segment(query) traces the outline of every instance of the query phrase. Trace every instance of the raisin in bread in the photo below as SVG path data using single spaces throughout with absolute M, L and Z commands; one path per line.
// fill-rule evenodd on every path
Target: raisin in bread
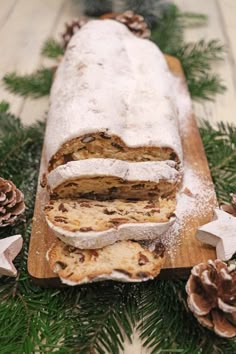
M 146 162 L 132 163 L 124 161 L 111 159 L 89 159 L 78 161 L 69 162 L 65 165 L 59 166 L 48 175 L 48 185 L 51 195 L 55 198 L 86 198 L 103 200 L 119 198 L 123 199 L 127 198 L 139 200 L 150 199 L 161 197 L 166 197 L 175 194 L 177 187 L 181 180 L 181 173 L 176 170 L 176 164 L 174 161 L 158 162 Z
M 92 249 L 101 248 L 121 240 L 150 240 L 155 239 L 166 231 L 175 220 L 174 212 L 176 204 L 175 199 L 160 199 L 153 201 L 132 201 L 116 199 L 114 200 L 101 201 L 86 199 L 74 199 L 68 198 L 62 199 L 51 200 L 45 208 L 46 219 L 49 226 L 54 232 L 56 236 L 66 243 L 84 249 Z
M 126 241 L 118 242 L 110 246 L 95 250 L 82 250 L 65 244 L 58 240 L 47 253 L 47 257 L 50 267 L 60 278 L 62 282 L 68 285 L 77 285 L 96 281 L 107 280 L 114 280 L 126 282 L 138 282 L 152 279 L 158 275 L 164 262 L 164 250 L 163 245 L 158 244 L 153 253 L 136 242 Z
M 69 161 L 98 157 L 111 158 L 130 161 L 173 160 L 178 162 L 182 160 L 182 153 L 178 122 L 178 115 L 175 99 L 172 95 L 173 77 L 169 70 L 163 54 L 153 42 L 136 37 L 122 24 L 112 20 L 95 20 L 89 22 L 73 36 L 56 73 L 50 96 L 50 106 L 47 124 L 45 143 L 46 147 L 46 156 L 50 170 Z

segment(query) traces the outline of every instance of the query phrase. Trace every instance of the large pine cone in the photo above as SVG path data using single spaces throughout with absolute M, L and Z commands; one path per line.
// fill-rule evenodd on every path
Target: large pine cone
M 25 209 L 24 198 L 23 194 L 20 190 L 16 188 L 12 181 L 3 179 L 4 178 L 0 178 L 0 227 L 6 227 L 6 226 L 14 224 L 19 215 L 23 213 Z
M 86 20 L 84 19 L 75 19 L 70 23 L 66 23 L 65 26 L 65 30 L 62 34 L 63 45 L 66 50 L 66 48 L 71 38 L 86 22 Z
M 130 30 L 132 32 L 139 37 L 144 38 L 150 38 L 151 33 L 146 22 L 144 20 L 143 16 L 136 14 L 132 11 L 128 10 L 123 13 L 114 13 L 106 14 L 101 17 L 103 19 L 113 19 L 118 21 L 126 25 Z
M 186 286 L 186 290 L 188 295 L 188 306 L 200 323 L 213 331 L 220 336 L 228 338 L 236 336 L 236 269 L 235 265 L 227 266 L 228 265 L 220 260 L 210 261 L 209 259 L 208 263 L 202 263 L 193 267 L 191 274 Z

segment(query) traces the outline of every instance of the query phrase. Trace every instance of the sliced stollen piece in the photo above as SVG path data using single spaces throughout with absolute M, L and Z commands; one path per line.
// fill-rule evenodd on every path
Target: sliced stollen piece
M 66 243 L 82 249 L 97 249 L 114 243 L 121 240 L 152 240 L 157 238 L 167 230 L 174 221 L 175 217 L 174 213 L 176 204 L 175 199 L 161 199 L 150 201 L 145 200 L 141 201 L 132 201 L 117 199 L 113 200 L 101 201 L 86 199 L 79 199 L 61 198 L 57 200 L 50 200 L 49 204 L 45 207 L 45 212 L 46 220 L 49 226 L 54 232 L 56 236 Z
M 168 161 L 162 162 L 158 161 L 140 162 L 130 162 L 112 159 L 96 159 L 91 159 L 69 162 L 66 164 L 58 167 L 49 174 L 47 184 L 52 198 L 84 198 L 104 200 L 108 199 L 125 198 L 142 200 L 168 196 L 174 193 L 181 180 L 182 174 L 176 170 L 176 163 L 173 161 Z
M 113 280 L 125 282 L 140 282 L 152 279 L 158 275 L 164 263 L 164 248 L 162 244 L 158 244 L 152 252 L 142 246 L 137 242 L 125 241 L 118 242 L 110 246 L 95 250 L 82 250 L 65 244 L 58 240 L 47 253 L 47 257 L 50 267 L 60 278 L 63 283 L 71 286 L 86 283 L 104 280 Z
M 113 158 L 132 161 L 167 160 L 173 160 L 179 162 L 182 158 L 182 151 L 178 125 L 178 115 L 175 99 L 172 95 L 174 78 L 169 70 L 163 54 L 153 42 L 136 37 L 122 24 L 112 20 L 91 20 L 77 32 L 72 38 L 56 73 L 50 96 L 50 106 L 47 124 L 45 143 L 46 147 L 46 157 L 50 170 L 69 161 L 78 160 L 95 157 Z

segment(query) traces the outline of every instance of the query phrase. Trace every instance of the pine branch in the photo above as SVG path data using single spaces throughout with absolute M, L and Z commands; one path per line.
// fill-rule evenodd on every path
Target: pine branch
M 195 13 L 189 12 L 181 12 L 180 11 L 179 16 L 182 20 L 182 24 L 184 28 L 194 28 L 199 27 L 206 26 L 208 22 L 208 16 L 204 14 Z
M 193 99 L 199 100 L 200 99 L 210 100 L 214 99 L 215 95 L 224 93 L 226 87 L 224 86 L 220 77 L 211 73 L 211 64 L 217 61 L 223 60 L 225 48 L 220 42 L 216 40 L 212 40 L 208 42 L 202 40 L 194 44 L 194 43 L 185 44 L 181 47 L 173 54 L 180 60 L 186 79 L 190 93 Z
M 98 284 L 87 287 L 81 292 L 80 301 L 80 310 L 75 315 L 76 319 L 73 320 L 74 325 L 73 330 L 73 336 L 65 339 L 65 345 L 69 346 L 76 349 L 80 353 L 97 352 L 102 353 L 105 351 L 111 353 L 119 353 L 119 349 L 123 349 L 124 334 L 130 339 L 132 332 L 132 326 L 129 317 L 129 309 L 131 305 L 132 307 L 133 316 L 137 313 L 136 308 L 133 307 L 135 302 L 133 303 L 135 287 L 131 285 L 120 284 L 118 287 L 108 282 L 103 284 Z M 124 330 L 122 334 L 121 328 Z
M 177 50 L 175 54 L 181 61 L 185 70 L 185 74 L 192 76 L 196 72 L 204 73 L 206 69 L 209 70 L 212 62 L 216 61 L 223 60 L 224 56 L 225 50 L 224 46 L 217 40 L 212 40 L 208 42 L 202 40 L 198 41 L 200 42 L 194 43 L 189 43 L 184 45 Z
M 194 44 L 190 43 L 185 45 L 181 48 L 179 48 L 175 55 L 181 62 L 191 96 L 195 99 L 199 99 L 212 100 L 216 94 L 222 94 L 226 89 L 221 80 L 217 75 L 211 74 L 211 64 L 217 61 L 223 60 L 225 51 L 224 47 L 220 42 L 216 40 L 212 40 L 208 42 L 202 40 Z
M 167 7 L 165 11 L 162 12 L 155 26 L 152 30 L 151 39 L 153 42 L 157 44 L 161 51 L 167 54 L 172 55 L 177 51 L 179 47 L 183 45 L 183 32 L 184 28 L 182 19 L 181 18 L 180 13 L 178 9 L 175 5 L 171 4 L 171 5 Z
M 143 345 L 151 349 L 151 353 L 179 353 L 197 353 L 201 352 L 206 353 L 220 353 L 229 354 L 235 351 L 236 347 L 235 341 L 231 341 L 225 340 L 217 336 L 213 333 L 203 328 L 193 317 L 188 309 L 186 302 L 185 283 L 181 281 L 156 281 L 143 288 L 143 296 L 138 310 L 143 314 L 143 320 L 139 323 L 140 336 L 143 342 Z
M 204 121 L 201 126 L 200 131 L 211 171 L 213 181 L 215 185 L 217 196 L 219 201 L 225 202 L 229 202 L 230 198 L 229 194 L 236 191 L 236 181 L 235 176 L 236 156 L 235 152 L 236 140 L 236 127 L 232 125 L 228 124 L 220 123 L 215 130 L 208 122 Z
M 226 91 L 226 87 L 222 82 L 221 78 L 217 75 L 210 74 L 206 73 L 207 74 L 202 74 L 200 77 L 196 78 L 187 79 L 188 88 L 192 98 L 196 100 L 214 100 L 216 95 L 218 94 L 222 94 Z
M 28 97 L 38 98 L 49 94 L 52 83 L 54 72 L 54 68 L 43 68 L 38 70 L 34 73 L 29 75 L 20 76 L 15 73 L 10 73 L 3 77 L 3 81 L 7 89 L 11 92 L 17 94 L 21 96 Z
M 184 28 L 199 25 L 204 25 L 207 19 L 203 14 L 181 13 L 175 5 L 171 5 L 164 11 L 153 29 L 151 38 L 159 47 L 164 53 L 177 57 L 181 62 L 190 93 L 193 99 L 198 99 L 213 100 L 216 94 L 222 94 L 226 89 L 221 80 L 218 76 L 211 73 L 211 64 L 216 61 L 223 60 L 225 48 L 218 40 L 212 40 L 208 42 L 201 40 L 196 43 L 192 43 L 184 44 L 183 35 Z
M 3 100 L 3 101 L 0 102 L 0 115 L 2 113 L 6 113 L 8 111 L 9 107 L 9 103 Z
M 41 54 L 46 57 L 54 59 L 64 54 L 64 50 L 59 42 L 58 42 L 52 38 L 49 38 L 44 44 L 41 51 Z

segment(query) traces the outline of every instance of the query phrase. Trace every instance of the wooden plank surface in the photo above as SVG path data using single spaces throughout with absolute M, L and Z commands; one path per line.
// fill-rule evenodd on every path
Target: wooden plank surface
M 164 278 L 187 277 L 192 266 L 211 258 L 215 258 L 215 252 L 213 248 L 204 245 L 195 239 L 195 234 L 198 226 L 203 224 L 211 220 L 215 203 L 215 195 L 213 191 L 211 200 L 206 202 L 206 206 L 204 211 L 204 215 L 200 216 L 195 210 L 189 215 L 187 220 L 183 222 L 177 236 L 178 240 L 174 257 L 168 256 L 164 268 L 160 274 Z M 46 258 L 46 253 L 56 238 L 47 225 L 44 217 L 43 210 L 48 197 L 45 188 L 42 188 L 39 183 L 36 201 L 29 252 L 28 259 L 28 271 L 35 283 L 42 286 L 56 286 L 60 284 L 57 277 L 49 268 Z M 184 164 L 192 168 L 190 169 L 196 172 L 199 178 L 207 179 L 211 184 L 211 177 L 198 129 L 193 114 L 186 121 L 184 129 L 182 133 L 182 141 L 184 156 Z M 177 59 L 167 56 L 167 61 L 172 72 L 183 78 L 183 90 L 186 90 L 184 79 L 180 63 Z M 43 152 L 39 180 L 46 169 L 46 165 Z M 210 188 L 213 190 L 213 184 Z

